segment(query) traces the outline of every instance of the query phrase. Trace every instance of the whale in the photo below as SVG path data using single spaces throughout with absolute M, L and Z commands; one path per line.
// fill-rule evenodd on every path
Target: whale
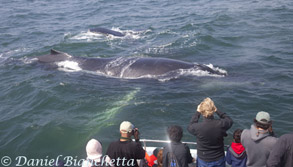
M 172 75 L 178 73 L 183 70 L 194 70 L 204 72 L 212 75 L 223 76 L 227 76 L 226 72 L 221 70 L 213 69 L 205 65 L 195 63 L 191 63 L 179 60 L 171 59 L 167 58 L 141 57 L 123 57 L 101 58 L 97 58 L 81 57 L 73 56 L 67 53 L 51 49 L 50 54 L 40 56 L 36 56 L 38 62 L 46 64 L 51 64 L 56 66 L 59 68 L 61 67 L 76 70 L 80 70 L 93 72 L 109 76 L 121 78 L 139 78 L 150 77 L 150 76 L 154 78 L 162 76 Z M 74 65 L 69 67 L 68 64 Z
M 118 37 L 123 37 L 126 35 L 120 32 L 104 28 L 98 27 L 96 28 L 89 29 L 90 32 L 95 33 L 107 35 L 112 35 Z

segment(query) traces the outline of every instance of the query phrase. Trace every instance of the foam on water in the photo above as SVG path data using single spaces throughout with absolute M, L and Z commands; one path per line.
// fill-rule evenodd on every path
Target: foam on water
M 4 54 L 0 54 L 0 62 L 3 62 L 5 59 L 3 55 Z
M 215 71 L 219 71 L 219 72 L 227 75 L 228 74 L 227 71 L 218 67 L 214 67 L 214 65 L 212 64 L 203 64 L 214 70 Z M 222 76 L 221 74 L 220 76 Z
M 19 47 L 21 48 L 17 48 L 7 51 L 3 51 L 5 52 L 0 53 L 0 59 L 5 59 L 10 57 L 14 57 L 27 52 L 31 50 L 31 49 L 24 47 Z
M 13 60 L 20 55 L 21 55 L 30 51 L 32 49 L 24 47 L 19 47 L 21 48 L 16 48 L 11 50 L 0 53 L 0 62 L 1 64 L 7 60 Z M 28 60 L 29 62 L 30 60 L 28 58 L 24 57 L 25 58 L 21 58 L 21 62 L 22 60 L 25 64 L 29 64 Z
M 126 35 L 122 37 L 116 36 L 109 34 L 107 35 L 98 33 L 90 32 L 89 30 L 87 31 L 83 31 L 75 35 L 73 35 L 70 33 L 65 33 L 64 35 L 64 39 L 68 39 L 72 41 L 92 42 L 104 40 L 109 40 L 126 39 L 138 39 L 142 38 L 144 33 L 148 32 L 148 30 L 144 31 L 125 30 L 121 30 L 120 28 L 116 27 L 112 27 L 111 30 L 119 32 L 123 34 L 125 34 Z
M 193 32 L 189 32 L 185 33 L 184 32 L 180 33 L 175 32 L 171 30 L 167 30 L 169 31 L 165 31 L 165 33 L 157 33 L 154 38 L 157 38 L 155 39 L 161 41 L 154 44 L 152 44 L 143 50 L 149 54 L 172 54 L 177 51 L 183 49 L 192 48 L 197 46 L 199 42 L 198 41 L 198 33 L 191 31 Z M 162 37 L 165 40 L 161 40 Z
M 102 34 L 95 33 L 88 31 L 84 31 L 80 32 L 80 33 L 76 35 L 72 35 L 71 33 L 66 33 L 64 36 L 65 39 L 69 39 L 70 40 L 76 41 L 91 42 L 103 39 L 104 35 Z
M 153 76 L 153 77 L 162 82 L 165 82 L 170 80 L 179 78 L 183 76 L 188 77 L 188 76 L 201 77 L 225 77 L 224 75 L 212 74 L 207 71 L 202 70 L 197 68 L 191 68 L 189 69 L 181 69 L 173 71 L 170 72 L 159 76 Z M 214 70 L 220 72 L 224 74 L 227 74 L 226 70 L 222 69 L 218 67 L 214 67 L 211 63 L 208 67 L 209 67 Z M 151 76 L 146 76 L 149 77 Z
M 20 59 L 24 64 L 31 64 L 39 60 L 36 58 L 32 58 L 24 57 Z
M 111 35 L 108 36 L 112 38 L 112 36 L 115 40 L 115 38 L 119 38 L 134 39 L 138 39 L 142 38 L 142 35 L 146 32 L 148 31 L 146 30 L 147 31 L 142 31 L 126 30 L 121 30 L 120 28 L 116 27 L 112 27 L 111 30 L 119 32 L 123 34 L 125 34 L 125 36 L 123 37 L 119 37 Z

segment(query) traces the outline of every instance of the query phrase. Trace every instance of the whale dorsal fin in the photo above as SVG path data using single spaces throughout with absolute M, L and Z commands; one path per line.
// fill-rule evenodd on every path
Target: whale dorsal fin
M 41 62 L 45 63 L 49 63 L 63 61 L 71 58 L 71 55 L 68 54 L 63 52 L 57 51 L 53 49 L 51 49 L 51 53 L 47 55 L 39 56 L 38 55 L 38 60 Z
M 51 53 L 52 55 L 57 54 L 61 54 L 64 53 L 53 49 L 51 49 Z

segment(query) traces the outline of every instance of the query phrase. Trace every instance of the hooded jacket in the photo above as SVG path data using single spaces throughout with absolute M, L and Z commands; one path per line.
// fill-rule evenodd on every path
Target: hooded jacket
M 242 131 L 241 138 L 241 142 L 244 147 L 245 147 L 247 154 L 247 166 L 253 166 L 264 167 L 266 166 L 266 162 L 269 156 L 270 152 L 277 141 L 277 138 L 270 135 L 268 131 L 264 130 L 258 130 L 254 124 L 252 124 L 250 129 L 246 129 Z
M 101 143 L 97 140 L 96 139 L 92 139 L 88 141 L 86 148 L 87 155 L 87 159 L 82 163 L 82 167 L 86 167 L 99 166 L 103 166 L 102 161 L 101 163 L 102 157 L 102 147 Z
M 267 166 L 270 167 L 280 167 L 278 166 L 285 167 L 292 167 L 293 165 L 293 131 L 292 133 L 283 135 L 279 138 L 276 144 L 273 148 L 270 154 L 269 158 L 267 162 Z
M 232 167 L 246 167 L 247 156 L 246 153 L 245 149 L 242 145 L 241 143 L 236 143 L 232 142 L 231 146 L 227 149 L 226 160 L 228 164 L 232 165 Z

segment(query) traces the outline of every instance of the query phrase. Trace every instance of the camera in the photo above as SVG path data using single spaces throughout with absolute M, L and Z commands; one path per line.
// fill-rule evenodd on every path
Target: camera
M 131 134 L 134 135 L 137 130 L 135 127 L 134 129 L 133 129 Z

